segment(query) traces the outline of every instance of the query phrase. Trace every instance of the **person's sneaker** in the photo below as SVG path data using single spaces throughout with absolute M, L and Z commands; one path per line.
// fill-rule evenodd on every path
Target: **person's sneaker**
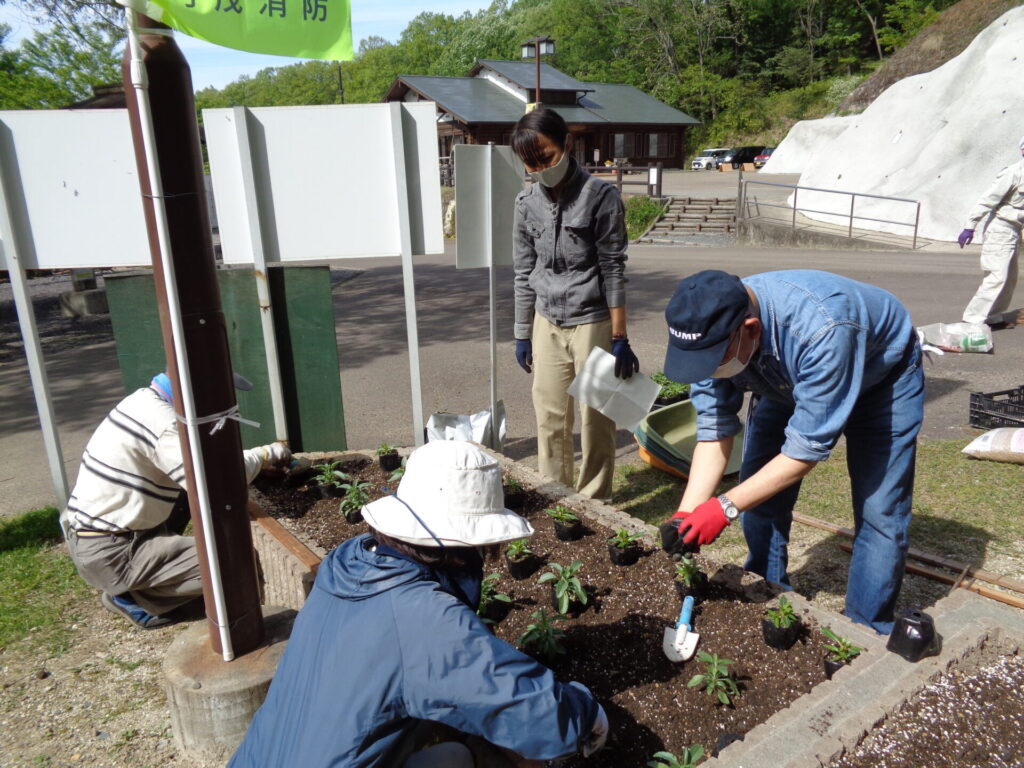
M 122 616 L 137 626 L 146 629 L 156 628 L 171 623 L 170 619 L 150 614 L 129 598 L 118 595 L 113 595 L 103 592 L 100 597 L 100 601 L 104 608 L 113 613 Z

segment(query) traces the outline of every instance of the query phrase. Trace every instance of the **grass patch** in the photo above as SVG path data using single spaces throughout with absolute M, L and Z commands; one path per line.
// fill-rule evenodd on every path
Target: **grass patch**
M 664 213 L 664 206 L 656 202 L 651 198 L 645 195 L 636 195 L 625 200 L 625 217 L 627 232 L 627 236 L 630 241 L 634 240 L 646 232 L 649 227 Z
M 970 440 L 925 441 L 919 444 L 910 540 L 913 546 L 1017 578 L 1024 576 L 1024 516 L 1019 514 L 1024 468 L 1018 465 L 969 459 L 959 452 Z M 661 523 L 675 512 L 686 483 L 643 464 L 617 467 L 613 488 L 613 504 L 627 513 L 653 524 Z M 848 528 L 854 527 L 845 446 L 840 446 L 804 480 L 795 510 Z M 740 526 L 729 526 L 719 542 L 706 550 L 709 556 L 720 559 L 720 550 L 742 545 Z M 717 492 L 726 492 L 735 482 L 725 482 Z
M 49 507 L 0 522 L 0 649 L 24 641 L 33 646 L 48 646 L 56 655 L 66 650 L 70 637 L 69 624 L 74 621 L 73 609 L 77 602 L 90 596 L 91 592 L 78 576 L 73 564 L 59 545 L 62 539 L 57 520 L 59 514 L 55 508 Z

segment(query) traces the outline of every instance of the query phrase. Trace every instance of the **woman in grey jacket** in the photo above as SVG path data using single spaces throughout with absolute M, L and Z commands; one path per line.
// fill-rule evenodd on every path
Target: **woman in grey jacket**
M 573 139 L 564 120 L 551 109 L 540 109 L 526 114 L 517 124 L 512 137 L 513 148 L 524 163 L 534 183 L 517 197 L 514 228 L 515 316 L 516 359 L 522 368 L 534 376 L 532 393 L 537 422 L 538 462 L 541 473 L 571 487 L 574 467 L 573 430 L 575 403 L 565 391 L 596 345 L 616 356 L 615 374 L 628 379 L 640 366 L 629 344 L 626 331 L 624 272 L 627 242 L 621 197 L 612 186 L 589 175 L 571 156 Z M 582 463 L 575 489 L 593 498 L 607 498 L 611 492 L 614 466 L 615 424 L 595 410 L 581 404 Z

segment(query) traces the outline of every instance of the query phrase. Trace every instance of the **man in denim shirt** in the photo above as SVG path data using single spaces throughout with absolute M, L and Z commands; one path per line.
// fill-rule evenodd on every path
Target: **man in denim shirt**
M 856 531 L 846 597 L 845 615 L 882 633 L 891 631 L 908 542 L 917 436 L 923 417 L 924 387 L 919 344 L 908 312 L 894 296 L 879 288 L 820 271 L 802 270 L 772 272 L 741 278 L 711 269 L 683 279 L 665 311 L 670 333 L 664 373 L 673 381 L 696 382 L 690 394 L 698 415 L 697 440 L 689 481 L 676 514 L 663 528 L 663 543 L 669 551 L 709 544 L 741 513 L 749 552 L 746 567 L 788 590 L 787 549 L 793 511 L 802 478 L 829 455 L 842 434 L 846 437 Z M 738 415 L 745 391 L 752 391 L 740 481 L 727 495 L 712 497 L 724 473 L 740 423 Z

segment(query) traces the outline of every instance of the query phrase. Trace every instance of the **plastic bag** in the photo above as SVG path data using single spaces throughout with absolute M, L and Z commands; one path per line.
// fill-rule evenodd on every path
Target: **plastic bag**
M 1024 464 L 1024 428 L 1003 427 L 991 430 L 978 437 L 965 447 L 962 452 L 974 458 L 987 460 L 1020 464 Z
M 923 344 L 933 345 L 943 350 L 955 352 L 990 352 L 993 347 L 992 332 L 987 324 L 960 323 L 936 323 L 916 328 Z
M 499 451 L 503 450 L 503 445 L 506 434 L 506 419 L 503 401 L 498 401 L 496 405 L 497 441 L 492 443 L 492 423 L 490 408 L 469 415 L 438 412 L 430 416 L 425 428 L 425 437 L 427 441 L 448 440 L 472 441 Z

